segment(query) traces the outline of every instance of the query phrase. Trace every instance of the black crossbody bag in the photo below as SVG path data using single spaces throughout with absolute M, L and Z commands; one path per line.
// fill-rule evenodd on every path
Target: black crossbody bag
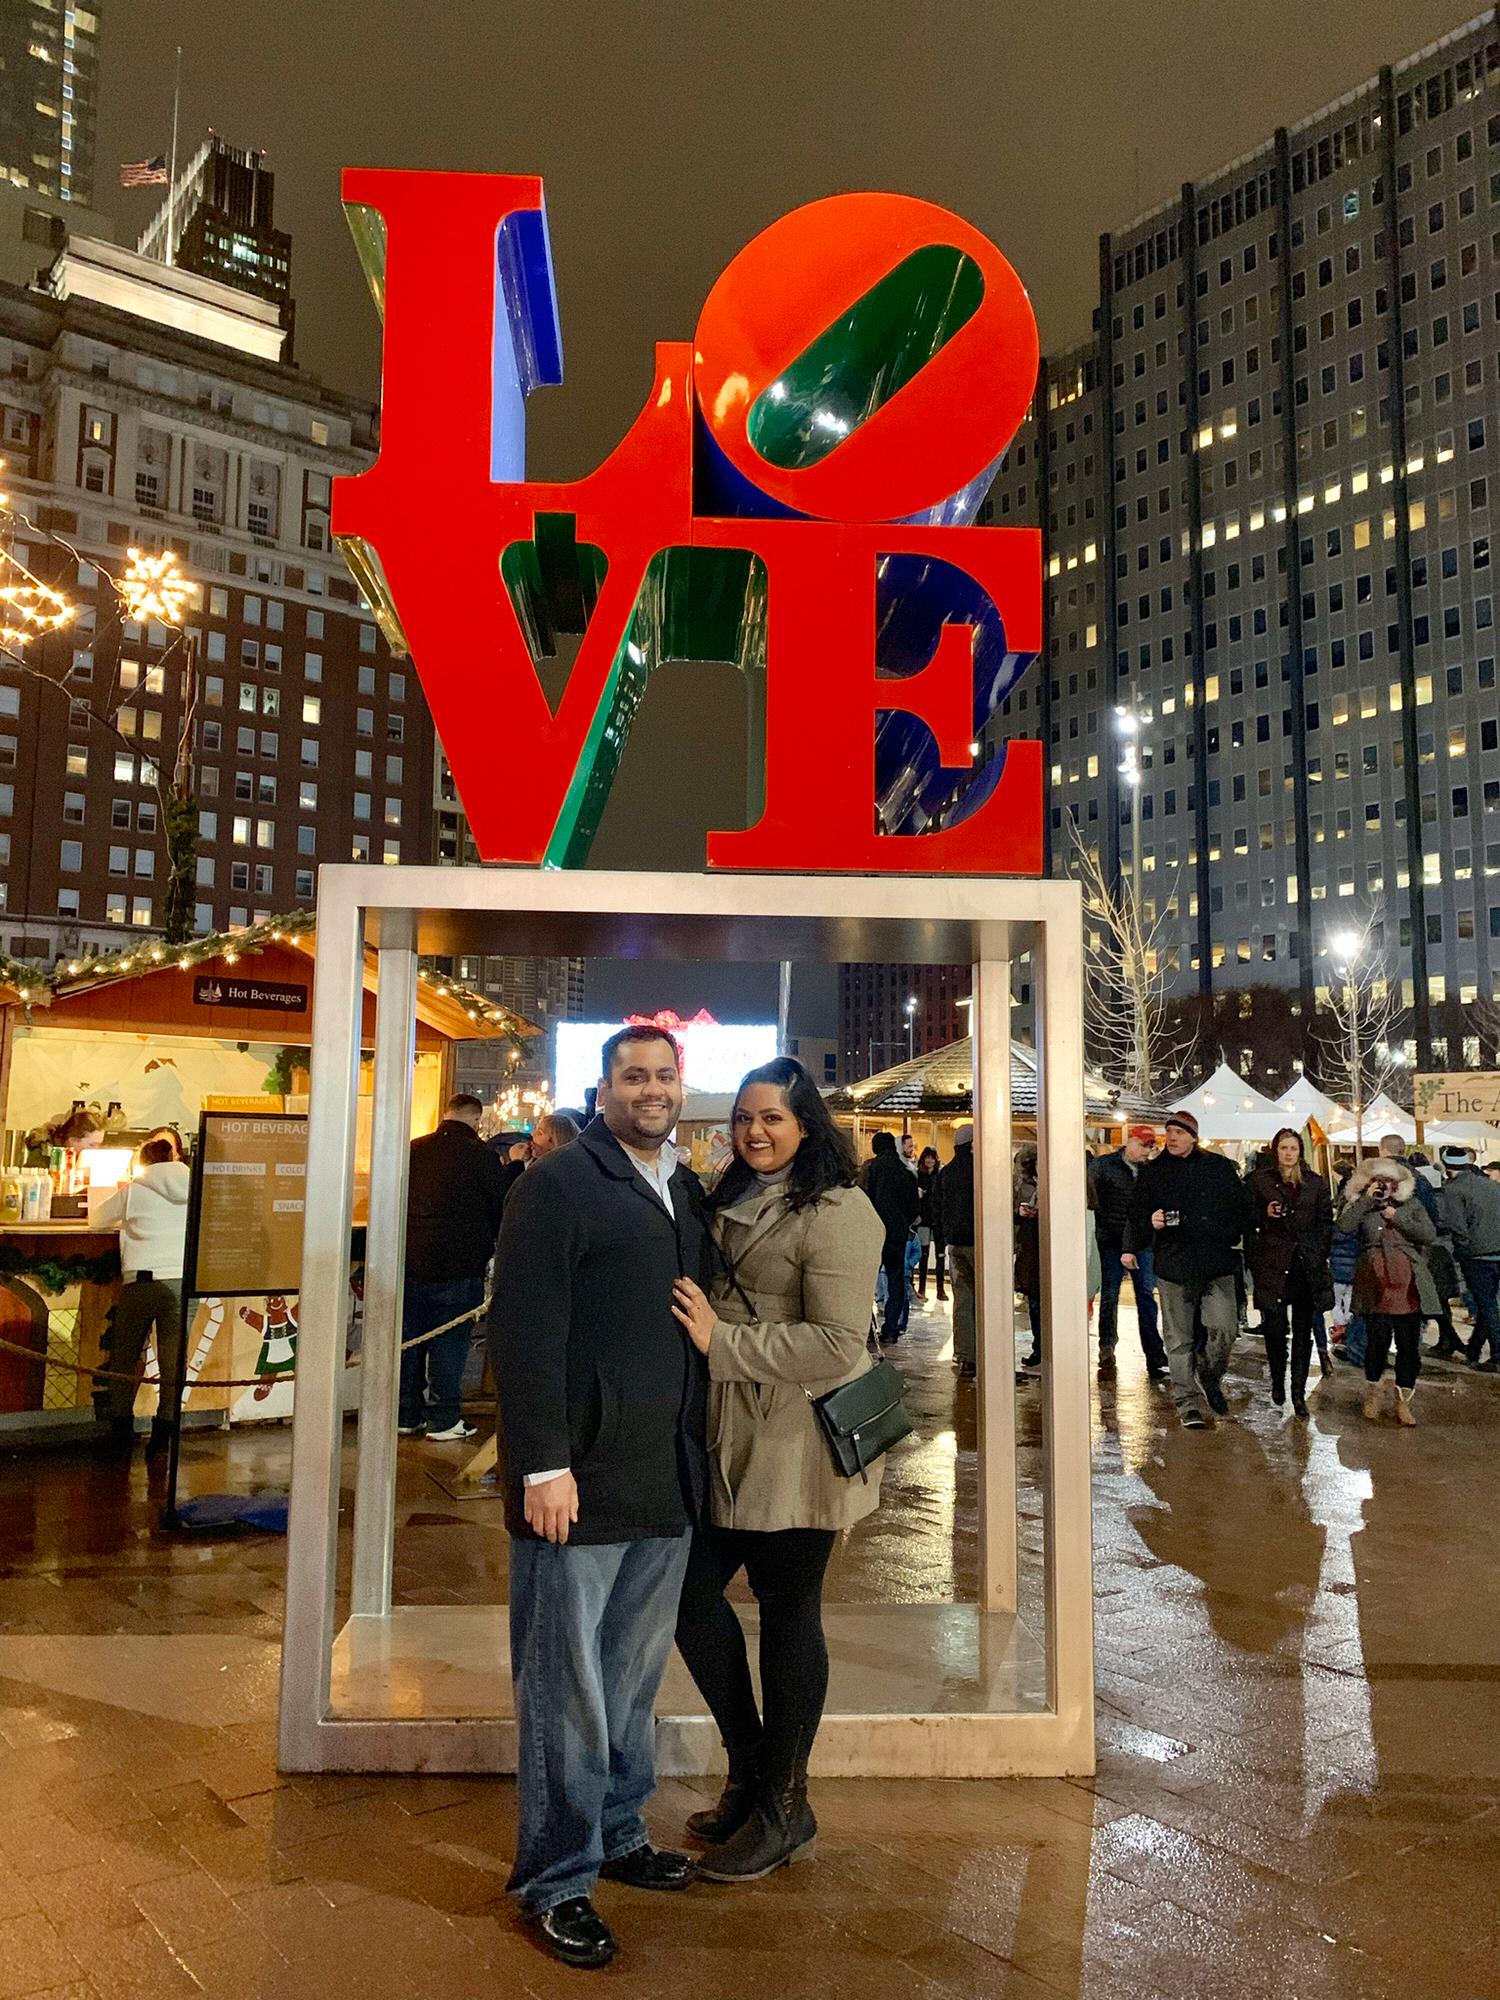
M 848 1479 L 857 1475 L 868 1485 L 868 1467 L 917 1427 L 904 1402 L 904 1377 L 882 1356 L 864 1374 L 818 1398 L 804 1387 L 803 1391 L 815 1413 L 829 1445 L 837 1472 Z M 717 1239 L 712 1239 L 729 1283 L 753 1320 L 759 1317 L 738 1279 L 732 1261 Z

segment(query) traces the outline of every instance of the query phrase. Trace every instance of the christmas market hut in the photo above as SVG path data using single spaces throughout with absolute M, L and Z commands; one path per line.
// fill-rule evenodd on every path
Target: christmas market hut
M 919 1147 L 933 1146 L 945 1163 L 952 1156 L 954 1131 L 973 1120 L 973 1058 L 971 1037 L 964 1037 L 930 1053 L 918 1056 L 828 1094 L 826 1101 L 837 1123 L 852 1132 L 857 1156 L 863 1157 L 876 1130 L 913 1134 Z M 1011 1040 L 1011 1113 L 1016 1138 L 1035 1138 L 1038 1094 L 1036 1052 L 1029 1044 Z M 1125 1118 L 1154 1115 L 1128 1101 L 1096 1074 L 1084 1072 L 1085 1122 L 1102 1133 L 1113 1133 Z
M 43 1365 L 44 1353 L 94 1366 L 118 1274 L 115 1237 L 90 1226 L 89 1212 L 130 1169 L 136 1145 L 151 1132 L 171 1127 L 191 1149 L 202 1112 L 266 1119 L 305 1112 L 312 1049 L 315 930 L 312 916 L 300 912 L 237 932 L 199 937 L 173 947 L 153 938 L 125 941 L 120 952 L 62 962 L 46 975 L 11 967 L 0 993 L 0 1098 L 4 1139 L 0 1189 L 0 1338 L 34 1350 L 34 1363 L 0 1350 L 0 1430 L 26 1419 L 59 1422 L 88 1416 L 89 1381 Z M 188 1324 L 190 1415 L 208 1409 L 264 1418 L 287 1414 L 295 1343 L 296 1297 L 278 1294 L 196 1298 Z M 413 1134 L 433 1129 L 453 1084 L 455 1046 L 461 1041 L 508 1039 L 516 1052 L 538 1031 L 511 1011 L 432 969 L 420 971 L 414 1020 Z M 368 1059 L 362 1063 L 355 1202 L 360 1217 L 369 1166 Z M 365 954 L 363 1038 L 367 1050 L 374 1046 L 375 960 Z M 252 1390 L 214 1391 L 213 1381 L 262 1375 Z M 357 1262 L 350 1307 L 357 1305 Z

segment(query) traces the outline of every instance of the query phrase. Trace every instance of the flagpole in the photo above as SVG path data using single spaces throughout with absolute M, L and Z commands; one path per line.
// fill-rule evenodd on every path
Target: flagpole
M 165 261 L 169 266 L 175 264 L 175 208 L 182 50 L 180 44 L 176 50 L 176 58 L 169 170 L 169 185 Z

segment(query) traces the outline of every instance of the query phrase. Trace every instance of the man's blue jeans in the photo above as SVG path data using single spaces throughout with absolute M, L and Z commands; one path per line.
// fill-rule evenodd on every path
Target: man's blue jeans
M 1480 1361 L 1487 1341 L 1491 1360 L 1500 1360 L 1500 1259 L 1464 1257 L 1461 1262 L 1465 1282 L 1471 1298 L 1473 1311 L 1473 1333 L 1466 1350 L 1470 1361 Z
M 1138 1253 L 1138 1268 L 1130 1274 L 1135 1298 L 1139 1335 L 1149 1370 L 1161 1371 L 1167 1367 L 1167 1357 L 1159 1330 L 1158 1308 L 1154 1294 L 1155 1278 L 1153 1252 L 1148 1248 Z M 1126 1274 L 1119 1249 L 1100 1244 L 1101 1284 L 1098 1321 L 1100 1353 L 1114 1348 L 1117 1342 L 1118 1301 Z
M 401 1355 L 398 1425 L 405 1430 L 426 1425 L 430 1431 L 448 1430 L 460 1421 L 463 1376 L 477 1324 L 472 1319 Z M 402 1339 L 410 1340 L 481 1304 L 484 1296 L 483 1278 L 405 1284 L 403 1296 Z
M 691 1537 L 686 1531 L 679 1537 L 597 1545 L 555 1544 L 529 1536 L 510 1541 L 510 1638 L 516 1709 L 518 1822 L 517 1853 L 507 1890 L 529 1913 L 540 1914 L 570 1899 L 590 1895 L 602 1862 L 627 1854 L 648 1841 L 641 1809 L 654 1788 L 654 1703 L 671 1646 Z

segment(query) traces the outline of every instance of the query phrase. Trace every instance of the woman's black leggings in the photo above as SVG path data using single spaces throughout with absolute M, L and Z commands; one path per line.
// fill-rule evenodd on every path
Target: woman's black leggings
M 1310 1289 L 1293 1281 L 1288 1298 L 1262 1311 L 1262 1326 L 1272 1383 L 1278 1399 L 1285 1392 L 1288 1361 L 1288 1318 L 1290 1322 L 1291 1389 L 1294 1399 L 1305 1395 L 1317 1316 Z
M 761 1751 L 766 1782 L 783 1790 L 804 1767 L 822 1715 L 828 1680 L 828 1657 L 821 1616 L 821 1585 L 836 1539 L 835 1530 L 809 1529 L 755 1532 L 695 1527 L 677 1622 L 676 1643 L 732 1754 Z M 760 1609 L 759 1660 L 765 1709 L 763 1721 L 755 1701 L 743 1628 L 723 1592 L 742 1566 Z
M 1383 1375 L 1392 1341 L 1396 1347 L 1395 1377 L 1398 1387 L 1410 1389 L 1415 1386 L 1420 1370 L 1422 1316 L 1418 1314 L 1396 1315 L 1368 1315 L 1365 1375 L 1368 1382 L 1377 1384 Z

